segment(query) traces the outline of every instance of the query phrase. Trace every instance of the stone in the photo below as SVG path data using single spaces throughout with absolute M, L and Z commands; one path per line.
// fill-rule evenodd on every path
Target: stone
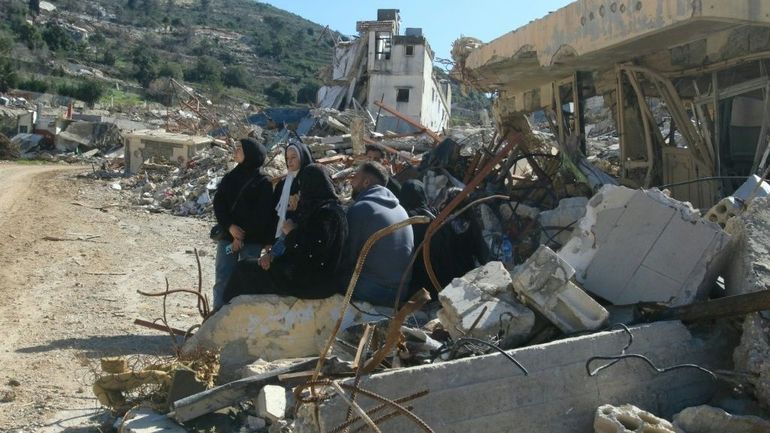
M 179 400 L 206 390 L 207 388 L 207 384 L 197 380 L 195 371 L 185 368 L 177 368 L 173 373 L 171 384 L 168 391 L 167 401 L 170 407 L 172 403 Z
M 183 350 L 186 354 L 199 348 L 221 350 L 221 363 L 223 369 L 238 369 L 255 360 L 261 358 L 267 361 L 282 359 L 317 356 L 326 344 L 342 311 L 344 298 L 338 295 L 318 300 L 309 300 L 273 295 L 248 295 L 237 297 L 204 322 L 197 332 L 184 345 Z M 348 308 L 343 320 L 342 329 L 347 328 L 353 324 L 375 319 L 353 308 Z M 362 311 L 374 311 L 373 306 L 364 303 L 360 306 Z
M 731 295 L 745 294 L 767 289 L 770 285 L 770 197 L 754 199 L 742 214 L 728 221 L 726 231 L 732 235 L 734 240 L 734 250 L 724 275 L 726 294 Z M 733 355 L 736 370 L 749 372 L 758 401 L 766 408 L 770 408 L 770 322 L 766 313 L 751 313 L 744 318 L 742 340 Z
M 560 246 L 565 244 L 570 239 L 574 227 L 577 223 L 585 214 L 588 201 L 587 197 L 571 197 L 560 200 L 558 207 L 552 210 L 540 212 L 538 220 L 543 230 L 541 237 L 541 243 L 549 245 L 549 241 L 554 241 Z
M 682 430 L 676 427 L 666 420 L 656 416 L 635 406 L 627 404 L 618 407 L 607 404 L 601 406 L 596 410 L 594 422 L 594 433 L 684 433 Z
M 267 425 L 266 421 L 264 418 L 252 416 L 248 416 L 247 419 L 247 426 L 248 426 L 250 430 L 254 431 L 255 430 L 260 430 L 264 429 Z
M 268 433 L 290 433 L 293 431 L 288 421 L 284 420 L 278 420 L 271 424 L 268 429 Z
M 287 407 L 286 391 L 283 387 L 275 385 L 265 385 L 260 391 L 257 400 L 256 410 L 259 417 L 267 419 L 274 422 L 285 418 Z
M 542 314 L 562 331 L 567 334 L 597 329 L 602 327 L 607 321 L 609 314 L 602 306 L 571 281 L 575 273 L 574 269 L 547 246 L 541 245 L 536 252 L 512 272 L 512 285 L 514 290 L 527 306 L 531 307 Z
M 706 298 L 723 266 L 730 249 L 730 236 L 716 224 L 702 219 L 698 211 L 689 204 L 672 199 L 656 189 L 636 190 L 606 184 L 588 203 L 585 216 L 576 225 L 572 238 L 558 251 L 558 255 L 576 270 L 575 280 L 586 290 L 616 305 L 627 305 L 642 302 L 659 302 L 671 307 L 686 305 Z
M 118 429 L 118 433 L 184 433 L 188 430 L 177 424 L 170 418 L 165 415 L 157 413 L 151 409 L 142 407 L 138 407 L 128 411 L 124 416 L 122 424 Z
M 456 278 L 443 290 L 439 293 L 439 300 L 443 308 L 437 314 L 443 326 L 455 339 L 465 335 L 477 338 L 487 339 L 498 334 L 502 326 L 500 321 L 504 321 L 506 333 L 503 345 L 515 344 L 529 335 L 534 324 L 535 317 L 533 312 L 515 299 L 511 291 L 511 277 L 501 262 L 491 262 L 483 266 L 471 271 L 461 278 Z M 486 307 L 485 312 L 472 331 L 471 328 Z
M 423 390 L 430 390 L 429 396 L 409 401 L 414 413 L 428 424 L 435 432 L 450 433 L 482 432 L 499 433 L 514 431 L 533 433 L 583 433 L 592 431 L 595 409 L 607 402 L 626 402 L 642 408 L 655 408 L 657 415 L 669 417 L 685 408 L 707 403 L 718 386 L 709 375 L 695 369 L 683 369 L 667 374 L 658 374 L 639 360 L 631 359 L 619 362 L 593 376 L 586 374 L 586 361 L 593 356 L 618 354 L 628 342 L 628 335 L 622 330 L 594 333 L 506 351 L 529 371 L 527 376 L 504 356 L 498 353 L 372 374 L 361 379 L 361 388 L 391 399 L 405 396 Z M 630 327 L 635 340 L 628 353 L 642 353 L 661 366 L 692 363 L 712 369 L 729 368 L 729 360 L 723 355 L 731 349 L 729 338 L 702 339 L 693 336 L 681 322 L 669 321 Z M 295 418 L 295 432 L 328 431 L 344 421 L 348 406 L 340 397 L 333 397 L 318 404 L 302 404 Z M 382 424 L 383 433 L 413 431 L 416 427 L 402 416 Z M 368 410 L 379 403 L 360 399 L 363 409 Z M 605 363 L 598 361 L 590 365 L 594 370 Z M 353 379 L 345 379 L 342 383 L 352 383 Z
M 13 402 L 16 398 L 16 391 L 12 388 L 7 388 L 3 387 L 5 388 L 0 388 L 0 403 L 6 403 Z
M 704 405 L 695 407 L 687 408 L 673 417 L 674 425 L 689 433 L 766 433 L 770 432 L 770 421 L 756 416 L 743 416 L 733 415 L 719 408 Z

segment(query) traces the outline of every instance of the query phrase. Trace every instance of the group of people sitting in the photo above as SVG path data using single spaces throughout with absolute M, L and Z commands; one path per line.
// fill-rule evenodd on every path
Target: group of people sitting
M 346 289 L 364 243 L 377 231 L 417 215 L 435 218 L 437 211 L 429 207 L 422 182 L 410 180 L 401 185 L 391 179 L 385 168 L 372 157 L 360 166 L 351 180 L 353 202 L 344 210 L 327 167 L 314 163 L 309 148 L 299 141 L 293 141 L 284 149 L 288 173 L 273 189 L 271 181 L 260 171 L 267 153 L 264 147 L 252 138 L 244 138 L 236 145 L 234 158 L 238 165 L 224 176 L 214 197 L 214 210 L 218 224 L 226 229 L 217 247 L 214 293 L 214 309 L 218 309 L 237 296 L 247 294 L 274 294 L 309 299 L 325 298 Z M 397 230 L 378 241 L 368 253 L 353 293 L 353 299 L 385 306 L 394 305 L 402 278 L 407 273 L 400 300 L 406 300 L 416 289 L 432 287 L 421 260 L 417 260 L 413 270 L 408 269 L 415 247 L 423 241 L 427 225 L 415 225 Z M 480 231 L 473 219 L 460 217 L 438 231 L 432 241 L 431 263 L 442 286 L 473 268 L 486 257 Z M 449 191 L 446 203 L 457 193 Z M 397 185 L 398 197 L 392 192 Z

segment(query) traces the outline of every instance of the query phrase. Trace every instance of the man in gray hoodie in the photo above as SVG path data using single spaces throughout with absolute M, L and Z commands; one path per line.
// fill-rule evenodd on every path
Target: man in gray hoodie
M 347 211 L 349 233 L 346 257 L 346 277 L 342 282 L 346 289 L 363 245 L 371 235 L 381 229 L 409 218 L 407 213 L 393 193 L 385 187 L 389 178 L 383 166 L 375 162 L 365 162 L 358 170 L 351 181 L 354 202 Z M 353 299 L 369 302 L 376 305 L 390 306 L 394 304 L 397 290 L 403 274 L 409 263 L 414 245 L 413 233 L 410 227 L 405 227 L 386 236 L 375 243 L 367 256 L 353 295 Z M 408 290 L 403 290 L 402 298 L 406 297 Z M 405 286 L 409 284 L 408 277 Z

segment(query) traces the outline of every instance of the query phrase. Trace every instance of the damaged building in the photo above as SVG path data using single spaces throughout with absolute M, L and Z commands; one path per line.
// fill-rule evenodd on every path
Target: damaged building
M 326 80 L 327 84 L 320 89 L 318 95 L 318 105 L 323 108 L 345 109 L 351 107 L 365 108 L 371 113 L 376 113 L 376 131 L 391 131 L 399 133 L 410 133 L 416 131 L 416 127 L 381 109 L 379 104 L 384 104 L 395 109 L 415 122 L 433 131 L 440 131 L 445 128 L 451 114 L 451 89 L 448 81 L 439 81 L 433 70 L 434 53 L 420 28 L 406 28 L 404 34 L 400 34 L 401 19 L 399 9 L 378 9 L 376 21 L 358 21 L 356 27 L 359 37 L 351 41 L 338 41 L 335 47 L 332 65 Z
M 621 183 L 633 187 L 670 186 L 673 197 L 693 203 L 698 208 L 710 207 L 717 199 L 728 195 L 752 174 L 760 174 L 768 167 L 767 124 L 768 85 L 767 61 L 770 56 L 770 6 L 767 2 L 743 0 L 734 2 L 670 0 L 624 2 L 578 1 L 481 46 L 471 42 L 458 50 L 456 77 L 498 94 L 497 109 L 501 118 L 516 112 L 543 112 L 555 128 L 560 142 L 578 141 L 585 132 L 584 111 L 588 98 L 600 95 L 611 109 L 620 142 Z M 665 114 L 657 117 L 652 112 L 658 108 Z

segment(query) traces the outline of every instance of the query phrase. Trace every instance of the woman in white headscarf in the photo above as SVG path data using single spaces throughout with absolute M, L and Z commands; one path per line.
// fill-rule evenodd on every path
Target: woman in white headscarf
M 299 141 L 291 141 L 285 151 L 285 156 L 288 172 L 286 178 L 280 181 L 276 186 L 274 193 L 274 197 L 276 204 L 275 208 L 278 216 L 278 223 L 276 228 L 275 239 L 282 238 L 284 222 L 293 219 L 296 208 L 297 200 L 297 195 L 299 188 L 296 179 L 302 169 L 307 166 L 313 163 L 312 156 L 307 146 L 303 143 Z

